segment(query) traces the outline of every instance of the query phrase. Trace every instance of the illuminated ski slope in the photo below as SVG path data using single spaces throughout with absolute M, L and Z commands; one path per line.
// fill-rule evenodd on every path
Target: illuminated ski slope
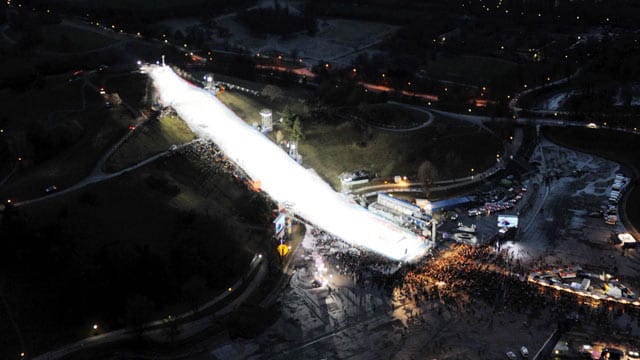
M 277 201 L 290 203 L 294 212 L 317 226 L 349 243 L 366 248 L 394 260 L 412 260 L 423 254 L 427 248 L 426 244 L 416 235 L 392 223 L 380 218 L 336 192 L 317 175 L 305 169 L 294 161 L 281 149 L 262 134 L 244 122 L 209 92 L 194 86 L 182 79 L 168 67 L 150 65 L 146 70 L 153 80 L 163 105 L 173 107 L 179 115 L 198 136 L 211 139 L 226 155 L 234 161 L 253 179 L 261 181 L 261 188 Z

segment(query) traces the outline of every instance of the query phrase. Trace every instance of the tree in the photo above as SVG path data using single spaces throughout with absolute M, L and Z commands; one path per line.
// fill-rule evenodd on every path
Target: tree
M 299 141 L 304 139 L 304 135 L 301 122 L 300 117 L 296 117 L 293 124 L 292 133 L 292 140 L 297 144 Z
M 191 308 L 194 312 L 198 310 L 198 302 L 202 295 L 206 293 L 207 288 L 206 281 L 203 277 L 198 275 L 193 275 L 187 282 L 183 284 L 182 289 L 182 294 L 183 298 L 189 302 Z
M 438 178 L 438 172 L 436 168 L 429 160 L 424 160 L 426 161 L 422 162 L 418 169 L 418 177 L 423 185 L 425 190 L 425 194 L 428 196 L 431 190 L 432 185 L 434 180 Z
M 282 90 L 278 87 L 274 85 L 267 85 L 261 90 L 261 95 L 266 97 L 273 101 L 279 97 L 282 96 Z
M 299 54 L 299 52 L 297 48 L 294 48 L 290 51 L 289 55 L 291 59 L 296 60 L 298 58 Z
M 135 294 L 126 300 L 126 310 L 125 310 L 127 322 L 129 325 L 134 327 L 139 336 L 142 335 L 144 323 L 150 320 L 154 306 L 153 302 L 143 295 L 139 294 Z
M 180 332 L 180 330 L 179 325 L 176 320 L 173 316 L 168 316 L 168 318 L 164 319 L 165 331 L 165 335 L 168 340 L 173 343 L 176 339 Z
M 176 30 L 175 34 L 174 32 L 174 40 L 178 42 L 181 42 L 185 37 L 183 33 L 179 30 Z
M 286 105 L 283 110 L 282 113 L 283 124 L 285 128 L 291 129 L 293 127 L 294 121 L 294 117 L 288 105 Z
M 109 95 L 109 98 L 113 106 L 118 107 L 122 104 L 122 100 L 119 95 L 118 93 L 113 93 Z

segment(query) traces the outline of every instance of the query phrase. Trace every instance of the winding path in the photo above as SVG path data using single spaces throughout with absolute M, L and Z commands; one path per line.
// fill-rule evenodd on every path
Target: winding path
M 217 296 L 197 309 L 179 315 L 174 318 L 178 323 L 178 338 L 186 338 L 192 336 L 205 330 L 212 325 L 212 316 L 202 316 L 203 311 L 213 312 L 213 318 L 218 317 L 231 312 L 258 288 L 267 274 L 267 263 L 261 255 L 256 254 L 249 265 L 248 271 L 237 280 L 230 288 L 235 289 L 241 289 L 236 292 L 224 290 Z M 36 356 L 34 360 L 50 360 L 62 358 L 71 354 L 100 346 L 137 338 L 139 334 L 138 329 L 125 328 L 86 338 L 49 352 Z M 166 330 L 170 325 L 164 318 L 141 325 L 143 329 L 142 335 L 158 341 L 166 340 Z M 221 304 L 221 302 L 233 295 L 234 299 L 225 304 Z M 193 317 L 197 318 L 193 320 L 188 320 Z

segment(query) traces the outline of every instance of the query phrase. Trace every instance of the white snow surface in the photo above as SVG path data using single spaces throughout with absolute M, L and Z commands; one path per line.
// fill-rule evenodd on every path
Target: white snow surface
M 317 175 L 301 166 L 288 156 L 283 150 L 258 131 L 247 124 L 210 93 L 189 83 L 181 78 L 168 67 L 150 65 L 144 69 L 152 79 L 161 99 L 163 105 L 173 107 L 179 115 L 198 136 L 210 139 L 254 180 L 260 181 L 262 189 L 277 201 L 291 204 L 294 212 L 315 225 L 353 245 L 360 246 L 394 260 L 409 261 L 416 259 L 423 255 L 427 249 L 427 244 L 418 236 L 403 228 L 376 216 L 335 191 Z

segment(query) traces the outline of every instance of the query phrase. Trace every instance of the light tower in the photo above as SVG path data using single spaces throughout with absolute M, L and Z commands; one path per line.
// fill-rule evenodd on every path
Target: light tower
M 205 89 L 210 90 L 210 91 L 215 89 L 214 77 L 213 74 L 208 74 L 204 76 L 205 84 Z
M 272 115 L 272 111 L 269 109 L 265 108 L 260 111 L 260 114 L 262 122 L 262 131 L 264 132 L 268 132 L 273 130 Z
M 165 65 L 165 55 L 161 55 L 162 63 L 163 68 Z

